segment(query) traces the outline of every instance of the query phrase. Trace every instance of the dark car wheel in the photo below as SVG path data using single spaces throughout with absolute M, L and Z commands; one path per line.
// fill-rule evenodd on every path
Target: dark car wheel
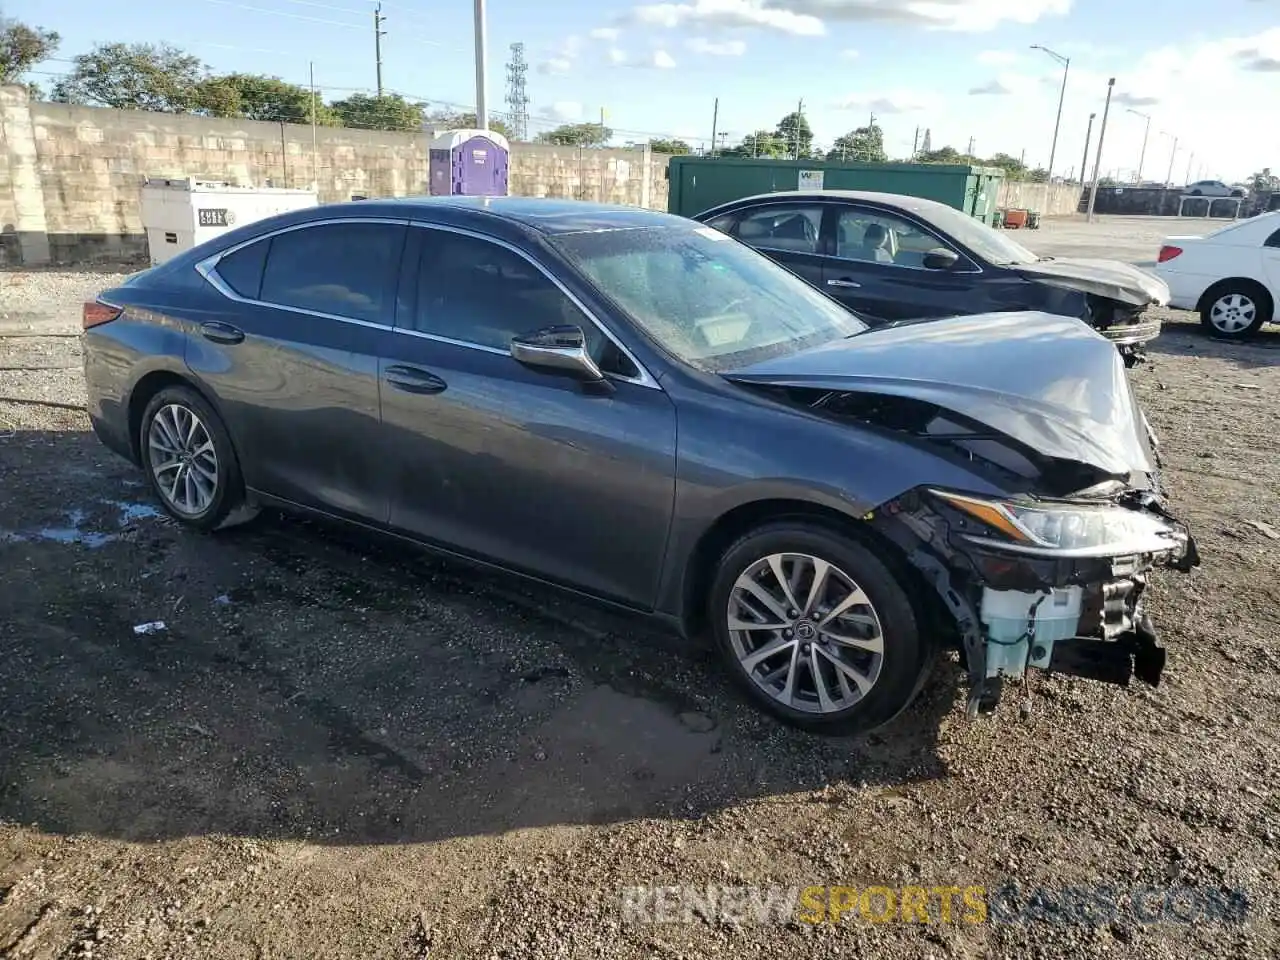
M 764 526 L 734 543 L 721 558 L 711 591 L 709 611 L 715 639 L 736 681 L 757 704 L 787 723 L 816 733 L 845 734 L 867 730 L 889 721 L 909 704 L 920 688 L 931 660 L 929 643 L 921 635 L 912 603 L 890 569 L 861 544 L 808 523 L 788 522 Z
M 1265 290 L 1259 285 L 1243 281 L 1229 281 L 1210 290 L 1205 296 L 1201 313 L 1202 324 L 1217 338 L 1243 339 L 1251 336 L 1270 320 L 1273 306 Z
M 151 487 L 170 516 L 193 528 L 209 531 L 223 525 L 233 514 L 243 515 L 244 490 L 238 462 L 228 434 L 217 414 L 199 394 L 189 388 L 175 386 L 160 390 L 149 402 L 141 419 L 139 439 L 142 463 Z

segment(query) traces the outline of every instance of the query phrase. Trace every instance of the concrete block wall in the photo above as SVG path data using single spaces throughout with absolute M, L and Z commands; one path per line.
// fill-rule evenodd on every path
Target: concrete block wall
M 1002 208 L 1025 208 L 1039 211 L 1042 216 L 1064 216 L 1076 213 L 1082 189 L 1079 184 L 1055 184 L 1046 188 L 1046 184 L 1021 181 L 1003 181 L 999 193 L 997 205 Z
M 143 258 L 147 250 L 140 212 L 140 186 L 145 177 L 196 177 L 244 185 L 304 188 L 316 185 L 321 202 L 425 193 L 429 170 L 425 135 L 320 127 L 307 126 L 29 102 L 24 87 L 0 88 L 0 265 Z M 568 197 L 666 209 L 666 157 L 643 150 L 599 150 L 516 143 L 512 148 L 510 179 L 512 194 L 542 197 Z

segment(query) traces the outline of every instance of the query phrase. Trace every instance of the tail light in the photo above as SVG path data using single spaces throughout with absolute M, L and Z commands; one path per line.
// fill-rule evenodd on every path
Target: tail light
M 1160 248 L 1157 260 L 1158 264 L 1170 261 L 1180 255 L 1184 251 L 1181 247 L 1169 245 L 1165 245 Z
M 118 318 L 123 312 L 123 308 L 118 307 L 98 301 L 90 301 L 83 304 L 82 327 L 85 330 L 107 323 Z

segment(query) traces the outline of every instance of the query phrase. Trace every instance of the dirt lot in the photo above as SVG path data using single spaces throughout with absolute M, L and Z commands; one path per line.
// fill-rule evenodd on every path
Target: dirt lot
M 1035 678 L 1033 711 L 1023 719 L 1013 695 L 990 720 L 963 719 L 958 666 L 944 661 L 914 708 L 876 736 L 820 740 L 779 727 L 736 699 L 708 652 L 543 591 L 273 516 L 227 535 L 195 536 L 159 520 L 136 470 L 97 444 L 83 415 L 76 322 L 79 298 L 114 279 L 105 273 L 44 272 L 0 275 L 0 424 L 0 957 L 655 957 L 1236 957 L 1278 954 L 1280 694 L 1280 332 L 1243 347 L 1209 341 L 1187 315 L 1176 316 L 1135 382 L 1164 447 L 1174 506 L 1192 522 L 1206 560 L 1195 574 L 1158 576 L 1152 609 L 1171 656 L 1158 691 Z M 1181 923 L 1129 904 L 1095 922 L 871 923 L 854 910 L 839 924 L 729 922 L 713 917 L 663 925 L 626 919 L 618 905 L 626 885 L 1001 886 L 1012 881 L 1023 890 L 1104 884 L 1121 891 L 1174 887 L 1249 898 L 1244 921 Z M 159 619 L 166 630 L 139 636 L 134 626 Z

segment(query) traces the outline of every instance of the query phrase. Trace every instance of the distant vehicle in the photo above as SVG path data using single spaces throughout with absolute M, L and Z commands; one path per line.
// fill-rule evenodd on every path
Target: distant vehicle
M 1207 236 L 1175 236 L 1166 238 L 1159 251 L 1156 271 L 1168 285 L 1171 292 L 1170 306 L 1200 312 L 1202 324 L 1216 336 L 1241 340 L 1254 334 L 1265 324 L 1277 320 L 1276 305 L 1280 300 L 1280 209 L 1229 225 Z
M 897 194 L 828 190 L 774 193 L 736 200 L 713 208 L 694 217 L 762 251 L 874 324 L 999 311 L 1034 310 L 1080 318 L 1115 344 L 1130 366 L 1138 359 L 1142 346 L 1160 335 L 1160 320 L 1148 313 L 1149 306 L 1166 304 L 1169 293 L 1162 280 L 1121 261 L 1040 257 L 997 230 L 943 203 Z
M 1202 180 L 1189 184 L 1183 188 L 1183 194 L 1189 196 L 1220 197 L 1246 197 L 1246 189 L 1239 187 L 1232 187 L 1220 181 L 1212 180 Z
M 870 330 L 851 313 L 753 250 L 691 220 L 646 210 L 552 199 L 435 197 L 336 204 L 282 215 L 237 229 L 128 280 L 84 306 L 83 350 L 90 421 L 103 442 L 141 467 L 164 510 L 189 528 L 209 531 L 265 505 L 347 522 L 610 602 L 715 642 L 731 675 L 757 704 L 793 724 L 830 733 L 876 726 L 905 708 L 920 688 L 939 645 L 964 647 L 974 713 L 995 702 L 1004 678 L 1021 678 L 1027 665 L 1117 683 L 1159 681 L 1165 656 L 1143 607 L 1148 569 L 1195 564 L 1195 544 L 1163 504 L 1152 437 L 1115 350 L 1073 318 L 1014 312 Z

